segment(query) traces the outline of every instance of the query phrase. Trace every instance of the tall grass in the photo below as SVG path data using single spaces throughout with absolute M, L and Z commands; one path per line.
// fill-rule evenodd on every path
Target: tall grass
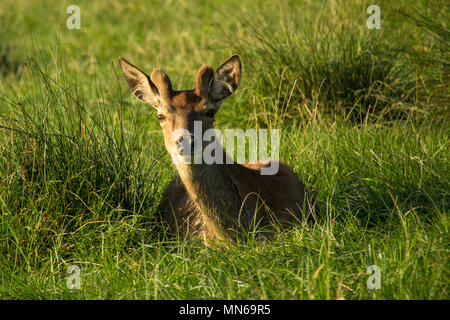
M 247 26 L 249 34 L 237 41 L 230 39 L 229 43 L 249 61 L 248 68 L 252 75 L 253 95 L 261 105 L 271 104 L 273 108 L 265 108 L 260 112 L 289 118 L 301 116 L 310 117 L 315 109 L 322 114 L 339 114 L 355 122 L 403 119 L 411 117 L 418 119 L 434 119 L 436 114 L 440 120 L 448 102 L 448 32 L 444 22 L 449 20 L 447 11 L 436 2 L 419 2 L 406 12 L 402 11 L 403 22 L 398 23 L 398 7 L 383 6 L 383 26 L 381 30 L 369 30 L 365 24 L 366 16 L 364 3 L 337 5 L 333 2 L 324 3 L 319 10 L 310 3 L 305 5 L 291 4 L 290 9 L 279 16 L 263 12 L 257 19 L 248 20 L 245 13 L 235 18 Z M 441 98 L 440 104 L 430 104 L 430 92 L 435 98 L 439 90 Z M 403 40 L 406 33 L 418 42 L 412 49 L 410 43 Z M 343 19 L 345 12 L 354 13 L 353 19 Z M 423 27 L 419 35 L 414 34 L 416 25 Z M 253 41 L 248 43 L 249 35 Z
M 413 10 L 404 7 L 399 9 L 400 19 L 405 21 L 409 26 L 414 26 L 426 35 L 423 46 L 412 46 L 408 48 L 407 62 L 418 66 L 423 73 L 426 84 L 421 83 L 420 89 L 425 98 L 429 116 L 439 121 L 450 117 L 449 110 L 449 104 L 450 64 L 450 33 L 447 28 L 450 22 L 449 5 L 446 1 L 434 1 L 432 2 L 422 2 L 418 7 Z
M 131 3 L 115 0 L 104 2 L 81 1 L 82 29 L 65 29 L 66 3 L 45 4 L 23 0 L 3 0 L 0 10 L 2 40 L 0 44 L 0 247 L 0 299 L 448 299 L 450 274 L 448 269 L 450 185 L 448 114 L 448 47 L 447 14 L 439 2 L 381 1 L 382 30 L 368 30 L 365 26 L 367 1 L 350 3 L 313 1 L 269 3 L 265 1 L 230 1 L 218 3 L 161 1 Z M 234 52 L 242 55 L 244 75 L 238 92 L 224 102 L 217 116 L 218 127 L 268 127 L 281 129 L 281 160 L 289 164 L 319 200 L 323 219 L 314 226 L 298 226 L 262 243 L 251 237 L 229 248 L 206 248 L 199 244 L 167 238 L 159 227 L 156 210 L 162 190 L 174 174 L 152 109 L 135 101 L 118 71 L 117 57 L 124 56 L 147 71 L 161 67 L 169 74 L 177 89 L 192 88 L 196 69 L 204 62 L 216 67 Z M 68 265 L 81 266 L 82 289 L 73 291 L 66 286 Z M 381 290 L 368 290 L 366 267 L 375 264 L 381 268 Z

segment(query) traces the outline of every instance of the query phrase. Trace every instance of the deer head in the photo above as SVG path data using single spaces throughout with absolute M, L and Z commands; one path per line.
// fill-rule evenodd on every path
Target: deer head
M 221 105 L 222 101 L 231 95 L 237 88 L 240 82 L 242 69 L 239 55 L 233 55 L 214 72 L 213 68 L 203 64 L 196 74 L 195 83 L 195 89 L 177 91 L 173 89 L 170 79 L 161 69 L 154 70 L 149 76 L 123 58 L 119 58 L 121 68 L 132 92 L 141 101 L 151 105 L 157 110 L 157 114 L 163 133 L 166 147 L 173 160 L 181 160 L 185 162 L 186 158 L 192 157 L 196 152 L 200 152 L 205 148 L 207 143 L 200 137 L 194 136 L 194 127 L 196 123 L 201 125 L 201 136 L 207 130 L 213 128 L 214 117 Z

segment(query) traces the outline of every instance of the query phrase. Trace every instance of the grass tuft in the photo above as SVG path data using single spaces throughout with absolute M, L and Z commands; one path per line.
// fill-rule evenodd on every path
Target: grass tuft
M 450 183 L 448 108 L 448 5 L 444 0 L 380 2 L 382 30 L 366 29 L 367 2 L 284 1 L 279 3 L 235 0 L 214 4 L 198 0 L 186 3 L 169 1 L 129 3 L 117 0 L 98 2 L 80 0 L 81 30 L 70 30 L 65 27 L 67 2 L 52 1 L 2 0 L 0 18 L 2 41 L 0 45 L 0 247 L 0 299 L 449 299 L 449 274 L 448 270 Z M 200 243 L 167 238 L 158 223 L 156 209 L 163 189 L 174 175 L 153 108 L 140 104 L 132 96 L 118 68 L 117 57 L 124 56 L 147 72 L 160 67 L 170 75 L 176 89 L 193 88 L 196 70 L 203 62 L 216 67 L 233 53 L 242 56 L 244 74 L 238 91 L 224 102 L 217 116 L 218 128 L 281 128 L 281 160 L 289 165 L 318 199 L 323 219 L 313 226 L 299 226 L 276 235 L 273 240 L 261 242 L 253 232 L 231 248 L 206 248 Z M 67 285 L 69 265 L 81 267 L 81 289 L 70 289 Z M 377 265 L 381 272 L 381 289 L 368 289 L 368 266 Z

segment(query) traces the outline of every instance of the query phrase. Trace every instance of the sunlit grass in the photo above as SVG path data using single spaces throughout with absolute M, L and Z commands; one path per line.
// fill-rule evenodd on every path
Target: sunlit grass
M 156 3 L 111 1 L 103 2 L 80 1 L 82 29 L 69 31 L 65 26 L 67 1 L 43 5 L 39 1 L 4 0 L 0 6 L 0 36 L 0 203 L 0 298 L 8 299 L 449 299 L 449 192 L 448 77 L 440 64 L 449 40 L 445 22 L 427 22 L 433 14 L 446 20 L 446 15 L 419 3 L 399 2 L 397 8 L 381 0 L 383 28 L 377 35 L 365 28 L 365 1 L 342 5 L 316 1 L 269 3 L 261 1 L 235 1 L 219 3 L 161 1 Z M 220 128 L 281 128 L 281 160 L 291 166 L 319 201 L 323 218 L 313 227 L 296 227 L 267 242 L 256 241 L 252 235 L 229 249 L 212 248 L 168 238 L 158 224 L 156 209 L 163 189 L 174 174 L 153 109 L 137 102 L 131 95 L 118 69 L 117 58 L 122 55 L 147 71 L 163 67 L 179 90 L 193 87 L 196 70 L 203 62 L 216 67 L 233 53 L 241 54 L 244 69 L 243 80 L 235 96 L 225 101 L 216 119 Z M 68 265 L 81 266 L 82 289 L 73 291 L 66 286 Z M 381 268 L 381 290 L 368 290 L 366 270 L 372 264 Z M 396 12 L 398 7 L 411 16 Z

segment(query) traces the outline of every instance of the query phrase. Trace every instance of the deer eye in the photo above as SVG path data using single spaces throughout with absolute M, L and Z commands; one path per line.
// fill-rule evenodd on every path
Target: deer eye
M 158 118 L 160 122 L 162 122 L 166 120 L 166 117 L 164 115 L 160 114 L 158 114 L 157 117 Z
M 206 117 L 213 118 L 216 112 L 215 110 L 211 109 L 209 110 L 205 113 L 205 115 Z

